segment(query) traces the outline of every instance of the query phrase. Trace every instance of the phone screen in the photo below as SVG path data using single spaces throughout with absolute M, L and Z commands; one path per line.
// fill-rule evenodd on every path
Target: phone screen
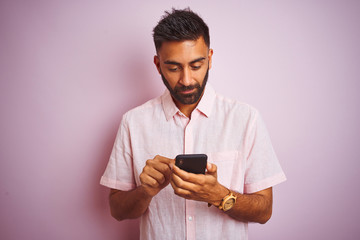
M 207 155 L 205 154 L 183 154 L 176 156 L 176 158 L 175 165 L 181 169 L 188 172 L 198 174 L 205 174 L 206 167 L 207 163 Z

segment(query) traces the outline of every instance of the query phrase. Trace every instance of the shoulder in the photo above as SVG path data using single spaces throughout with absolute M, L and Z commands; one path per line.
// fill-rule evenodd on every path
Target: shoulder
M 151 115 L 155 112 L 157 112 L 162 109 L 161 95 L 157 97 L 152 99 L 128 111 L 123 115 L 123 119 L 122 120 L 127 123 L 131 122 L 135 120 L 140 120 L 147 117 L 147 116 Z
M 237 116 L 243 118 L 256 118 L 258 114 L 259 114 L 257 109 L 251 105 L 247 103 L 238 100 L 223 96 L 223 95 L 216 93 L 215 102 L 214 101 L 215 109 L 217 112 L 221 112 L 226 115 L 229 116 Z

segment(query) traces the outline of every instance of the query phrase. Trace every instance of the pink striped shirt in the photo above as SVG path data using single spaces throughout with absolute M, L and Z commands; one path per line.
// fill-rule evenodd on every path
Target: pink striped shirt
M 163 95 L 127 112 L 123 117 L 108 165 L 101 179 L 101 184 L 111 188 L 128 191 L 140 185 L 139 177 L 147 159 L 151 159 L 158 154 L 173 159 L 177 154 L 188 153 L 204 153 L 208 155 L 208 161 L 217 165 L 218 169 L 218 181 L 223 185 L 240 193 L 253 193 L 275 185 L 287 180 L 276 157 L 268 134 L 264 124 L 257 110 L 246 104 L 225 98 L 215 93 L 212 87 L 208 83 L 204 94 L 196 109 L 192 112 L 191 119 L 181 113 L 174 103 L 167 89 Z M 180 239 L 197 240 L 216 239 L 247 239 L 248 223 L 236 221 L 215 207 L 208 208 L 207 203 L 183 199 L 175 195 L 170 184 L 153 198 L 148 209 L 141 218 L 140 231 L 140 239 Z

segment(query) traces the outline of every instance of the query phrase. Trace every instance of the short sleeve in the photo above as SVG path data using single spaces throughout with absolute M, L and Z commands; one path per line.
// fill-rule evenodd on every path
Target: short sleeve
M 244 193 L 253 193 L 273 186 L 287 180 L 277 158 L 270 139 L 268 132 L 260 115 L 257 110 L 252 110 L 246 138 L 247 153 L 245 179 Z
M 110 188 L 126 191 L 130 190 L 135 188 L 135 184 L 133 167 L 131 147 L 130 137 L 128 125 L 126 119 L 126 115 L 124 115 L 118 130 L 115 142 L 112 151 L 110 158 L 105 171 L 102 177 L 101 176 L 100 184 Z

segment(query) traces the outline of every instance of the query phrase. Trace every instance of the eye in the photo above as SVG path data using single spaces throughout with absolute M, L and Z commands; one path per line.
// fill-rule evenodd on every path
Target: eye
M 178 70 L 178 68 L 169 68 L 169 71 L 174 72 Z
M 201 66 L 192 66 L 193 71 L 194 70 L 196 70 L 200 69 Z

